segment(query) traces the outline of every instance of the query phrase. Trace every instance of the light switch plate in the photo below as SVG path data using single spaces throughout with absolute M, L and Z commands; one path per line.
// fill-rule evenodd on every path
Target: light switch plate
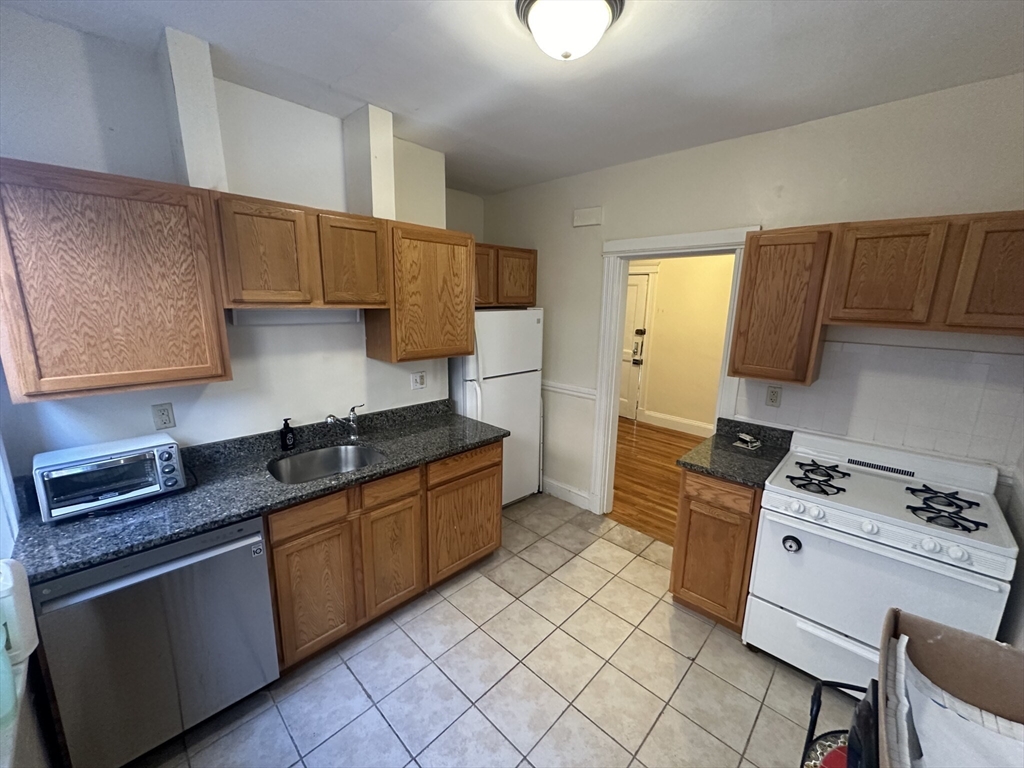
M 423 370 L 410 374 L 411 388 L 413 390 L 418 390 L 426 388 L 426 374 Z
M 152 416 L 155 429 L 162 430 L 173 428 L 176 426 L 172 403 L 164 403 L 151 406 Z

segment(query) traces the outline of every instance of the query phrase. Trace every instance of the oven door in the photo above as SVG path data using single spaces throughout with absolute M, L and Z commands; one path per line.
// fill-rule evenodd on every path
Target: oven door
M 50 519 L 107 507 L 162 491 L 155 450 L 113 457 L 91 463 L 45 471 L 41 473 L 46 509 Z
M 750 594 L 877 649 L 886 610 L 893 607 L 994 639 L 1008 598 L 1009 584 L 814 524 L 762 509 L 756 546 Z

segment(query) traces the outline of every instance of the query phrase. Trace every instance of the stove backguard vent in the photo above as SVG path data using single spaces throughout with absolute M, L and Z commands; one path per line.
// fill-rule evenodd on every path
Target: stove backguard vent
M 915 477 L 915 471 L 869 462 L 866 462 L 855 458 L 850 458 L 846 461 L 849 464 L 882 471 L 908 477 Z

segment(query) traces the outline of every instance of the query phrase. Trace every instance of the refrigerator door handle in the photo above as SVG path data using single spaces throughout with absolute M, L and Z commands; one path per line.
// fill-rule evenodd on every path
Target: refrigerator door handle
M 476 393 L 476 399 L 475 418 L 478 420 L 482 420 L 482 398 L 483 398 L 481 385 L 477 379 L 473 379 L 469 381 L 475 389 Z

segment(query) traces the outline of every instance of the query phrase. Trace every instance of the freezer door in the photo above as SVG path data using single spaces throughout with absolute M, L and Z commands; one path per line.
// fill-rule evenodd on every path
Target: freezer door
M 512 434 L 504 441 L 503 454 L 502 501 L 503 505 L 537 492 L 539 488 L 540 473 L 541 372 L 534 372 L 483 380 L 481 421 L 509 430 Z
M 533 370 L 540 370 L 542 366 L 543 309 L 521 309 L 517 310 L 477 310 L 475 317 L 476 342 L 475 371 L 472 362 L 468 378 L 485 379 Z

